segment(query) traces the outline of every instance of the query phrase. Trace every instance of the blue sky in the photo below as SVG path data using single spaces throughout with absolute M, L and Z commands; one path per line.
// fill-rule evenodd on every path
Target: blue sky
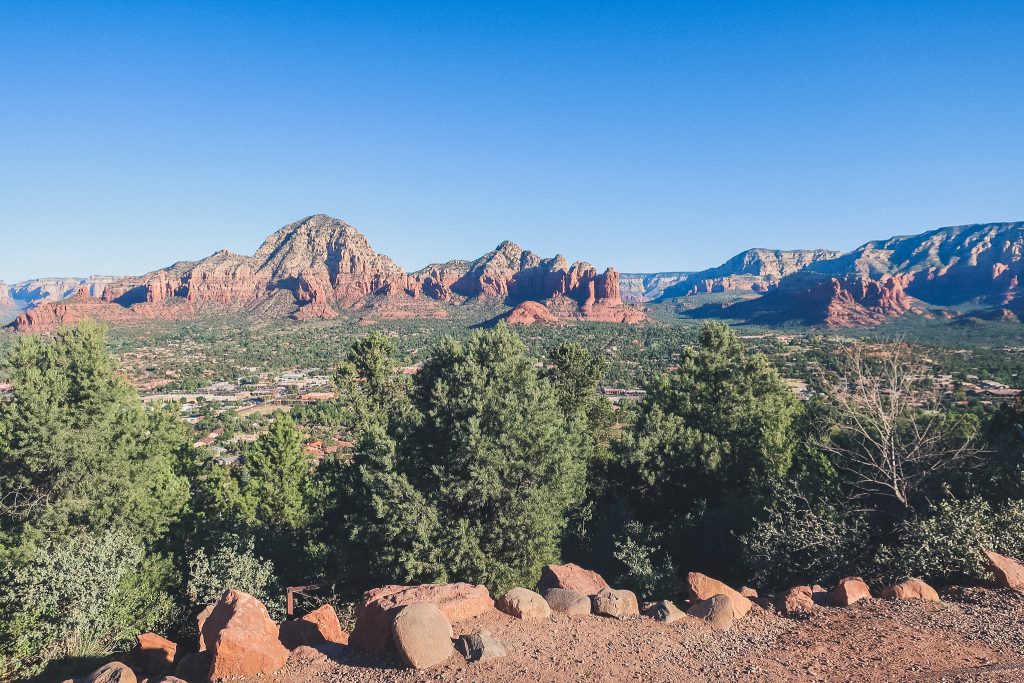
M 11 282 L 42 275 L 135 274 L 225 248 L 251 254 L 270 231 L 307 214 L 326 212 L 358 226 L 377 248 L 412 270 L 434 260 L 477 256 L 507 237 L 545 255 L 560 254 L 629 272 L 707 268 L 751 246 L 851 248 L 867 240 L 958 223 L 1024 219 L 1024 15 L 1018 2 L 597 3 L 579 2 L 186 3 L 22 2 L 0 3 L 0 278 Z

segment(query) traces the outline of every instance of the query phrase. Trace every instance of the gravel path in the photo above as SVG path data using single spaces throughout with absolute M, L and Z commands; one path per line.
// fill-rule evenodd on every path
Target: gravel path
M 1008 592 L 978 590 L 947 596 L 942 604 L 866 601 L 849 608 L 821 608 L 807 619 L 786 619 L 758 610 L 736 623 L 730 632 L 716 633 L 690 618 L 669 626 L 641 617 L 618 621 L 597 617 L 569 617 L 556 614 L 548 621 L 521 622 L 496 612 L 454 625 L 458 634 L 487 629 L 507 643 L 509 655 L 495 661 L 470 664 L 457 657 L 424 673 L 402 669 L 394 661 L 368 659 L 340 645 L 327 653 L 294 654 L 285 669 L 259 681 L 281 683 L 320 681 L 335 683 L 491 683 L 520 681 L 553 683 L 642 681 L 650 683 L 704 681 L 863 683 L 904 681 L 918 683 L 965 683 L 969 681 L 1024 681 L 1024 596 Z

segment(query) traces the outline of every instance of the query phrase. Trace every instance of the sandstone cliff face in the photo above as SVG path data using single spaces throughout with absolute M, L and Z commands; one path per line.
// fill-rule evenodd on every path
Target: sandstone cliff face
M 876 279 L 858 275 L 830 276 L 812 272 L 802 272 L 784 279 L 778 287 L 761 297 L 724 306 L 720 309 L 723 316 L 747 319 L 765 323 L 776 323 L 794 321 L 809 324 L 823 324 L 835 327 L 858 326 L 875 326 L 890 317 L 902 315 L 913 309 L 913 299 L 906 294 L 906 278 L 886 275 Z
M 254 309 L 285 294 L 295 307 L 289 316 L 297 321 L 335 318 L 343 308 L 357 308 L 379 318 L 447 317 L 443 304 L 457 305 L 473 299 L 495 300 L 512 305 L 525 301 L 543 301 L 558 296 L 573 304 L 560 306 L 567 318 L 639 322 L 644 314 L 622 304 L 617 275 L 613 268 L 601 273 L 585 262 L 569 265 L 562 256 L 546 260 L 509 241 L 475 261 L 449 261 L 408 275 L 389 257 L 375 252 L 366 238 L 348 223 L 323 215 L 315 215 L 285 226 L 269 237 L 252 257 L 221 251 L 197 262 L 181 262 L 139 277 L 109 279 L 92 285 L 82 295 L 64 299 L 64 282 L 50 289 L 60 302 L 43 297 L 12 324 L 18 330 L 46 330 L 90 316 L 117 323 L 152 317 L 180 318 L 194 316 L 206 306 L 215 305 L 236 309 Z
M 16 303 L 11 295 L 9 286 L 4 282 L 0 280 L 0 307 L 12 308 L 16 307 Z

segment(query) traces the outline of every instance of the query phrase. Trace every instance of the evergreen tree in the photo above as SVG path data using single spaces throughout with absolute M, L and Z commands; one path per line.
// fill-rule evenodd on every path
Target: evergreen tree
M 354 468 L 348 474 L 345 500 L 350 538 L 375 560 L 373 565 L 396 573 L 401 580 L 464 580 L 484 583 L 496 590 L 533 583 L 544 563 L 557 561 L 567 513 L 582 500 L 586 459 L 578 450 L 579 440 L 571 437 L 571 425 L 561 410 L 553 383 L 539 372 L 520 339 L 502 324 L 494 330 L 477 333 L 466 343 L 445 339 L 416 375 L 408 409 L 390 412 L 386 424 L 369 424 L 363 428 Z
M 619 520 L 632 517 L 649 526 L 650 535 L 663 537 L 664 548 L 679 568 L 683 565 L 728 577 L 738 570 L 736 534 L 747 529 L 776 484 L 790 469 L 794 452 L 794 419 L 799 408 L 794 397 L 764 355 L 747 353 L 733 331 L 722 323 L 708 323 L 700 331 L 696 347 L 681 350 L 677 369 L 650 381 L 630 438 L 623 442 L 621 463 L 613 475 L 619 496 L 626 498 L 632 514 L 618 515 Z M 623 530 L 595 529 L 595 537 L 621 545 Z M 620 525 L 613 516 L 606 524 Z
M 189 496 L 182 465 L 190 453 L 183 427 L 163 411 L 147 411 L 104 348 L 104 328 L 92 323 L 84 323 L 59 331 L 50 342 L 34 335 L 17 339 L 7 359 L 14 391 L 13 400 L 0 403 L 0 524 L 5 552 L 17 554 L 43 535 L 51 537 L 117 528 L 152 547 L 181 513 Z

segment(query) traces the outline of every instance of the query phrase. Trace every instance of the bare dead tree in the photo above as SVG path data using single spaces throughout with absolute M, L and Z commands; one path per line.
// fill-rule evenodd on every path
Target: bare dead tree
M 976 463 L 981 450 L 976 444 L 968 417 L 941 410 L 938 392 L 930 386 L 924 366 L 914 360 L 911 350 L 905 342 L 897 341 L 870 355 L 862 344 L 855 345 L 840 363 L 839 371 L 823 381 L 823 391 L 833 410 L 833 423 L 818 439 L 817 447 L 831 456 L 837 468 L 846 474 L 856 498 L 861 499 L 879 495 L 893 499 L 908 510 L 916 493 L 936 477 L 955 469 L 969 467 Z

